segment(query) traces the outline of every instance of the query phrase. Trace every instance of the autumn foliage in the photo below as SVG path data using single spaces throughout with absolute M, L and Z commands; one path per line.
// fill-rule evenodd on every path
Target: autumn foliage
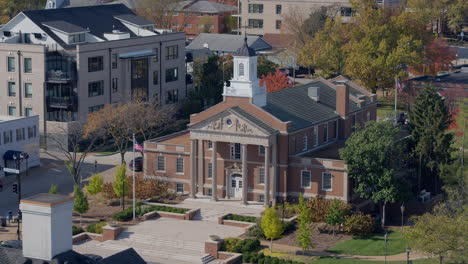
M 423 53 L 424 57 L 422 63 L 409 68 L 409 69 L 413 74 L 422 75 L 437 75 L 438 72 L 443 71 L 448 71 L 452 65 L 452 61 L 456 59 L 456 52 L 453 48 L 449 47 L 448 43 L 442 39 L 438 38 L 434 38 L 425 48 Z
M 266 85 L 266 88 L 268 93 L 277 91 L 285 89 L 291 87 L 292 85 L 289 79 L 286 74 L 276 69 L 275 73 L 268 72 L 266 76 L 262 75 L 260 82 L 261 87 Z

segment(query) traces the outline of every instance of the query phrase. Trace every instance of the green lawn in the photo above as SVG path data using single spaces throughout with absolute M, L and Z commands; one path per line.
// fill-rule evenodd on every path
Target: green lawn
M 308 263 L 311 264 L 381 264 L 385 262 L 383 261 L 370 261 L 362 260 L 348 259 L 344 259 L 329 257 L 322 257 L 314 261 Z M 431 259 L 423 259 L 419 260 L 413 260 L 412 263 L 415 264 L 437 264 L 438 262 L 437 260 Z M 389 261 L 386 263 L 393 264 L 406 264 L 406 261 Z
M 381 256 L 385 255 L 385 249 L 384 234 L 376 234 L 365 238 L 355 238 L 341 242 L 336 244 L 327 251 L 340 254 L 354 255 L 373 256 Z M 407 244 L 406 240 L 404 239 L 400 229 L 396 228 L 389 231 L 388 235 L 387 248 L 387 255 L 393 255 L 405 252 Z

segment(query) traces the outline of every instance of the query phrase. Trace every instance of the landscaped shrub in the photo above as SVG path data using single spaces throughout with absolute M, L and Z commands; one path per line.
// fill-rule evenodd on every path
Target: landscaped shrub
M 84 231 L 81 227 L 73 226 L 72 227 L 72 232 L 73 236 L 74 236 L 78 234 L 83 233 Z
M 263 230 L 261 227 L 261 218 L 257 219 L 256 224 L 248 229 L 246 234 L 251 237 L 254 237 L 258 239 L 263 239 L 265 238 Z
M 189 211 L 189 209 L 172 207 L 156 205 L 151 205 L 143 204 L 139 203 L 141 204 L 137 204 L 135 211 L 136 216 L 141 216 L 147 213 L 155 211 L 160 211 L 184 214 Z M 133 207 L 130 207 L 126 209 L 113 215 L 112 219 L 119 221 L 123 221 L 123 222 L 131 220 L 133 217 Z
M 114 199 L 118 198 L 113 189 L 112 183 L 104 183 L 102 186 L 102 190 L 101 192 L 104 198 L 108 200 L 113 199 Z
M 267 256 L 262 253 L 252 252 L 248 252 L 250 253 L 244 253 L 243 256 L 243 263 L 260 264 L 304 264 L 301 262 L 291 260 L 287 260 L 269 256 Z
M 102 226 L 103 227 L 107 225 L 107 222 L 102 222 L 104 221 L 100 222 L 99 222 L 91 224 L 86 228 L 87 232 L 99 234 L 102 234 L 103 232 Z
M 140 176 L 135 178 L 136 184 L 135 182 L 136 191 L 135 189 L 136 198 L 142 200 L 150 198 L 161 194 L 166 192 L 167 188 L 166 184 L 150 179 L 146 179 Z M 126 197 L 130 198 L 134 197 L 132 192 L 133 190 L 132 184 L 133 186 L 133 181 L 132 177 L 127 177 L 128 186 L 125 187 L 128 188 L 128 192 L 126 192 Z
M 234 250 L 236 246 L 241 240 L 240 238 L 232 237 L 230 238 L 225 238 L 224 240 L 223 247 L 222 245 L 221 251 L 235 252 L 234 251 Z
M 329 202 L 326 200 L 320 197 L 315 197 L 313 198 L 312 198 L 307 201 L 307 205 L 311 210 L 311 221 L 314 222 L 322 222 L 324 221 L 324 217 L 327 213 L 327 210 Z
M 285 221 L 283 225 L 284 232 L 286 233 L 292 231 L 296 229 L 296 226 L 294 222 L 291 222 Z
M 260 245 L 260 241 L 257 239 L 245 239 L 239 241 L 236 244 L 233 250 L 233 252 L 239 253 L 243 253 L 256 251 L 259 249 Z
M 371 234 L 374 230 L 375 226 L 375 222 L 371 215 L 360 213 L 356 214 L 354 214 L 347 216 L 344 225 L 343 229 L 346 233 L 357 236 L 366 236 Z
M 279 204 L 275 207 L 277 210 L 281 218 L 290 218 L 298 214 L 298 208 L 297 204 L 291 204 L 287 202 L 282 203 L 284 204 Z M 284 215 L 283 213 L 284 211 Z
M 256 217 L 250 216 L 245 216 L 233 214 L 229 214 L 223 217 L 224 220 L 232 220 L 237 221 L 248 222 L 255 223 L 257 219 Z

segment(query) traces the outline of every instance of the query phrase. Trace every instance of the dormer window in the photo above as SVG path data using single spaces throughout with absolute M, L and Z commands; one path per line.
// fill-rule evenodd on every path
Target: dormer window
M 149 25 L 147 26 L 142 26 L 141 28 L 146 30 L 153 31 L 154 31 L 154 25 Z
M 244 65 L 245 64 L 241 63 L 239 65 L 239 76 L 244 76 Z
M 87 33 L 81 33 L 77 34 L 71 34 L 69 37 L 69 44 L 80 43 L 85 42 L 85 34 Z

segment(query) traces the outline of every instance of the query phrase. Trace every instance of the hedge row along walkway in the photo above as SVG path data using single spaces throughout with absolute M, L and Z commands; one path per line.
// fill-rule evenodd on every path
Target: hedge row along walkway
M 317 251 L 309 250 L 305 252 L 307 256 L 326 256 L 340 258 L 361 260 L 378 261 L 384 261 L 385 256 L 371 256 L 353 255 L 337 254 L 324 251 Z M 282 251 L 293 252 L 297 252 L 302 254 L 302 249 L 298 247 L 294 246 L 281 244 L 273 243 L 273 251 L 276 249 Z M 387 256 L 387 261 L 406 261 L 406 253 L 401 253 L 399 254 Z M 418 253 L 412 252 L 410 254 L 410 260 L 424 259 L 428 258 L 428 257 Z M 269 241 L 261 240 L 261 245 L 267 247 L 271 246 Z

